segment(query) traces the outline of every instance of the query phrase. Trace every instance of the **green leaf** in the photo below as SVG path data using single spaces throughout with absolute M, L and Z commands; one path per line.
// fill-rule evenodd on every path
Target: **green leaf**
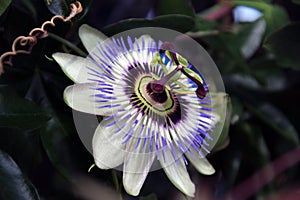
M 69 6 L 69 2 L 68 4 L 67 0 L 44 0 L 45 3 L 48 8 L 52 14 L 56 15 L 60 15 L 65 16 L 65 17 L 69 15 L 70 11 Z
M 278 134 L 287 140 L 296 145 L 300 144 L 299 143 L 299 138 L 298 134 L 296 130 L 289 120 L 288 120 L 284 114 L 280 112 L 277 108 L 272 105 L 268 103 L 262 103 L 255 105 L 254 105 L 250 103 L 246 103 L 245 105 L 250 111 L 251 112 L 263 122 L 269 126 Z
M 232 31 L 220 31 L 216 34 L 207 35 L 203 34 L 201 37 L 204 41 L 208 43 L 212 50 L 216 51 L 217 56 L 220 56 L 219 60 L 223 61 L 219 64 L 222 72 L 225 73 L 247 72 L 248 68 L 245 58 L 250 58 L 260 48 L 261 44 L 265 30 L 265 20 L 259 19 L 254 22 L 250 23 L 233 24 Z M 197 37 L 198 32 L 190 32 L 187 34 Z M 198 33 L 201 35 L 201 32 Z
M 10 4 L 11 2 L 11 0 L 1 0 L 0 7 L 0 16 L 1 16 Z
M 157 194 L 152 193 L 148 195 L 143 197 L 140 197 L 140 200 L 158 200 L 157 196 L 155 195 Z
M 276 61 L 281 65 L 287 67 L 289 67 L 300 70 L 300 58 L 299 54 L 300 50 L 300 37 L 299 39 L 300 31 L 300 23 L 292 23 L 273 33 L 267 37 L 264 46 L 273 53 L 274 53 Z
M 242 34 L 245 36 L 242 41 L 241 50 L 242 53 L 245 58 L 249 58 L 253 56 L 253 55 L 261 45 L 264 33 L 265 33 L 266 28 L 266 24 L 264 20 L 260 19 L 255 22 L 250 24 L 253 26 L 249 26 L 248 29 L 249 32 L 243 32 Z
M 177 14 L 180 14 L 190 16 L 192 17 L 195 16 L 195 12 L 193 8 L 192 4 L 190 0 L 162 0 L 157 2 L 159 3 L 158 4 L 157 9 L 158 15 Z
M 0 144 L 1 150 L 7 152 L 10 156 L 14 158 L 15 162 L 17 162 L 19 167 L 21 168 L 23 173 L 28 174 L 32 174 L 33 170 L 38 168 L 42 160 L 41 156 L 45 154 L 40 144 L 40 138 L 39 129 L 31 130 L 22 130 L 10 128 L 1 128 L 0 131 L 1 132 L 0 137 Z
M 14 161 L 9 155 L 4 152 L 0 150 L 0 199 L 15 200 L 39 200 L 39 196 L 36 189 L 35 188 L 31 183 L 22 173 L 20 169 Z
M 124 31 L 131 29 L 143 27 L 160 27 L 167 28 L 178 31 L 184 33 L 190 30 L 194 27 L 195 23 L 194 19 L 191 17 L 184 15 L 174 14 L 170 14 L 172 15 L 165 15 L 154 18 L 150 20 L 146 19 L 138 19 L 136 18 L 123 20 L 117 23 L 108 26 L 103 29 L 102 30 L 103 33 L 109 36 L 111 36 Z
M 50 115 L 46 111 L 42 109 L 32 102 L 28 100 L 22 98 L 15 93 L 12 88 L 4 85 L 0 85 L 0 127 L 11 127 L 23 129 L 31 129 L 40 127 L 44 124 L 50 119 Z
M 216 28 L 217 28 L 218 24 L 217 22 L 209 20 L 207 20 L 204 18 L 200 16 L 196 16 L 195 21 L 195 29 L 192 31 L 205 31 L 212 30 Z
M 267 29 L 266 34 L 267 35 L 280 28 L 287 24 L 289 21 L 288 15 L 285 9 L 282 7 L 270 4 L 267 3 L 262 1 L 242 0 L 234 0 L 231 2 L 235 5 L 242 5 L 250 7 L 255 8 L 263 12 L 267 25 Z
M 251 124 L 247 122 L 242 122 L 244 123 L 239 124 L 240 133 L 242 133 L 241 138 L 242 136 L 241 143 L 243 144 L 243 148 L 244 154 L 249 155 L 254 155 L 256 156 L 251 159 L 243 161 L 249 165 L 256 166 L 259 168 L 263 166 L 269 162 L 270 158 L 270 156 L 269 151 L 261 130 L 260 127 L 255 124 Z
M 52 14 L 56 15 L 60 15 L 65 17 L 69 16 L 71 11 L 70 8 L 70 4 L 74 3 L 76 1 L 74 0 L 44 0 L 45 4 Z M 71 20 L 73 21 L 77 20 L 84 16 L 87 12 L 90 2 L 90 0 L 80 0 L 81 6 L 82 4 L 83 9 L 82 13 L 78 14 L 74 19 Z
M 239 121 L 244 109 L 242 104 L 239 100 L 239 99 L 234 96 L 230 98 L 231 102 L 232 109 L 231 116 L 231 123 L 234 124 Z
M 67 134 L 63 126 L 55 116 L 51 120 L 50 119 L 44 129 L 42 129 L 41 134 L 40 133 L 41 137 L 42 144 L 51 162 L 62 176 L 67 179 L 69 179 L 70 175 L 68 171 L 66 169 L 67 165 L 66 163 L 70 164 L 70 158 L 66 156 L 66 151 L 68 151 L 68 146 L 66 142 Z
M 214 148 L 214 151 L 220 150 L 224 148 L 228 145 L 229 140 L 228 136 L 230 124 L 231 119 L 232 107 L 231 100 L 229 96 L 228 95 L 219 98 L 226 98 L 227 105 L 226 112 L 223 116 L 220 116 L 221 120 L 222 119 L 226 118 L 225 119 L 224 125 L 223 125 L 221 134 Z M 224 105 L 222 104 L 224 103 L 220 103 L 220 106 Z M 222 101 L 224 101 L 223 99 Z
M 231 92 L 238 96 L 243 103 L 245 107 L 253 115 L 257 118 L 263 123 L 273 129 L 273 134 L 277 134 L 283 138 L 288 142 L 293 145 L 299 145 L 299 137 L 297 132 L 293 125 L 287 117 L 277 108 L 271 104 L 265 101 L 261 100 L 262 96 L 258 95 L 257 93 L 249 92 L 245 87 L 238 84 L 233 79 L 228 82 L 227 86 L 232 90 Z
M 300 0 L 292 0 L 292 2 L 296 4 L 300 4 Z

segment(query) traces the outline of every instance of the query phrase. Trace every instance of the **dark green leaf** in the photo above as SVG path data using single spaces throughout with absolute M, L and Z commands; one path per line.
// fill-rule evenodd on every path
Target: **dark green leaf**
M 269 9 L 264 12 L 264 16 L 267 23 L 267 28 L 266 35 L 267 35 L 277 30 L 285 25 L 289 23 L 289 19 L 288 15 L 286 11 L 283 7 L 277 6 L 271 6 Z
M 192 31 L 203 31 L 212 30 L 217 27 L 218 23 L 214 21 L 207 20 L 204 18 L 200 16 L 197 16 L 195 19 L 195 29 Z
M 46 111 L 42 109 L 32 102 L 28 100 L 22 98 L 15 93 L 12 88 L 2 85 L 0 88 L 0 126 L 5 127 L 11 127 L 25 129 L 29 129 L 36 128 L 41 126 L 49 120 L 50 116 Z
M 293 3 L 300 4 L 300 0 L 292 0 Z
M 24 176 L 19 168 L 12 158 L 9 155 L 2 151 L 0 151 L 0 199 L 11 200 L 38 200 L 39 198 L 37 191 L 28 179 Z
M 68 4 L 67 0 L 44 0 L 45 3 L 49 10 L 55 15 L 60 15 L 65 16 L 65 17 L 69 15 L 70 11 L 69 6 L 69 2 Z
M 281 66 L 291 67 L 295 69 L 300 69 L 300 58 L 299 54 L 300 50 L 300 23 L 292 23 L 275 32 L 268 37 L 267 38 L 265 42 L 264 46 L 273 53 L 275 54 L 275 58 Z
M 45 3 L 48 8 L 52 14 L 56 15 L 60 15 L 65 17 L 69 16 L 71 11 L 70 8 L 70 4 L 74 3 L 76 1 L 74 0 L 44 0 Z M 83 9 L 82 13 L 78 14 L 72 21 L 74 21 L 74 19 L 79 19 L 87 13 L 88 7 L 90 3 L 90 0 L 80 0 L 81 6 L 82 4 Z
M 292 85 L 297 80 L 290 79 L 277 69 L 276 68 L 276 64 L 272 65 L 269 65 L 267 68 L 265 64 L 261 69 L 258 69 L 252 70 L 252 65 L 248 66 L 251 70 L 251 74 L 237 74 L 230 76 L 228 76 L 228 80 L 232 81 L 232 83 L 244 88 L 245 89 L 257 91 L 262 92 L 268 92 L 281 91 L 286 88 Z M 270 62 L 266 64 L 272 64 L 272 62 Z M 270 69 L 268 68 L 273 68 L 274 69 Z
M 140 197 L 140 200 L 158 200 L 157 196 L 155 195 L 157 194 L 152 193 L 148 195 L 143 197 Z
M 67 166 L 62 164 L 63 163 L 68 163 L 70 158 L 66 156 L 66 152 L 68 148 L 68 147 L 65 142 L 67 135 L 61 123 L 55 117 L 50 120 L 49 120 L 47 124 L 40 134 L 43 146 L 51 162 L 60 173 L 62 176 L 68 179 L 69 178 L 69 174 L 66 170 Z
M 166 15 L 157 17 L 151 20 L 145 19 L 135 19 L 137 18 L 131 19 L 123 20 L 115 24 L 110 25 L 101 30 L 103 33 L 109 36 L 111 36 L 124 31 L 131 29 L 143 27 L 160 27 L 167 28 L 181 32 L 186 32 L 190 30 L 194 27 L 195 23 L 194 19 L 193 18 L 188 16 L 182 15 L 172 14 L 174 15 Z
M 158 6 L 157 11 L 158 11 L 158 15 L 177 14 L 187 15 L 188 16 L 192 16 L 192 18 L 195 14 L 192 4 L 190 0 L 162 0 L 158 2 Z
M 24 130 L 9 128 L 0 128 L 1 135 L 0 144 L 1 150 L 5 151 L 11 156 L 12 156 L 22 170 L 22 172 L 28 174 L 32 173 L 33 169 L 37 169 L 42 160 L 41 156 L 43 155 L 43 150 L 41 147 L 40 140 L 39 129 L 31 130 Z
M 231 99 L 232 110 L 231 115 L 231 123 L 234 124 L 238 121 L 239 121 L 240 118 L 243 112 L 243 106 L 241 102 L 240 103 L 239 99 L 233 96 L 234 97 L 229 98 Z
M 1 0 L 0 5 L 0 16 L 1 16 L 10 4 L 11 2 L 11 0 Z
M 285 115 L 280 112 L 277 108 L 268 103 L 262 103 L 258 105 L 255 105 L 247 103 L 244 105 L 256 116 L 263 122 L 270 126 L 275 132 L 287 140 L 291 142 L 296 145 L 300 144 L 299 143 L 299 138 L 298 134 L 296 130 L 289 120 L 287 119 Z
M 242 135 L 241 134 L 242 139 L 241 143 L 243 144 L 243 149 L 245 154 L 248 155 L 252 153 L 256 156 L 251 159 L 244 161 L 245 163 L 250 164 L 254 166 L 261 167 L 268 163 L 270 159 L 269 151 L 262 133 L 260 127 L 255 124 L 251 124 L 246 122 L 242 122 L 239 126 L 240 131 Z
M 299 137 L 297 132 L 293 125 L 285 115 L 278 110 L 278 108 L 267 102 L 262 100 L 261 101 L 262 97 L 257 94 L 248 91 L 245 87 L 238 84 L 232 79 L 227 84 L 235 95 L 239 96 L 240 100 L 249 111 L 251 113 L 263 123 L 268 126 L 273 130 L 272 134 L 277 134 L 283 138 L 292 145 L 299 145 Z
M 267 29 L 266 34 L 267 35 L 280 28 L 287 24 L 289 21 L 288 15 L 284 8 L 279 6 L 273 5 L 267 3 L 262 1 L 242 0 L 233 0 L 233 4 L 236 5 L 242 5 L 250 7 L 255 8 L 263 12 L 267 25 Z
M 223 31 L 213 35 L 203 35 L 201 38 L 208 43 L 210 47 L 218 53 L 218 56 L 222 56 L 221 69 L 224 70 L 223 73 L 236 72 L 245 72 L 248 67 L 244 59 L 250 57 L 257 51 L 261 44 L 262 39 L 265 28 L 265 23 L 262 19 L 258 19 L 258 20 L 252 23 L 234 24 L 231 32 L 227 31 Z M 194 34 L 197 36 L 197 32 L 191 34 Z
M 225 96 L 227 104 L 226 113 L 224 113 L 224 116 L 220 116 L 221 119 L 224 119 L 225 117 L 224 125 L 223 125 L 221 134 L 214 148 L 215 150 L 219 150 L 225 148 L 229 141 L 228 135 L 229 131 L 230 123 L 231 119 L 232 107 L 231 101 L 229 95 Z M 220 105 L 222 105 L 221 103 Z
M 26 0 L 22 0 L 22 8 L 26 10 L 26 12 L 30 13 L 31 16 L 32 14 L 33 19 L 37 20 L 37 11 L 38 11 L 34 5 L 34 2 Z

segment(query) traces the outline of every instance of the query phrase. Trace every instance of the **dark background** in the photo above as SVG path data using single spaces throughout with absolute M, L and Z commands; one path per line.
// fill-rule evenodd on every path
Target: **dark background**
M 107 1 L 97 0 L 91 1 L 83 0 L 84 12 L 70 23 L 57 22 L 55 27 L 47 27 L 48 31 L 69 41 L 84 50 L 77 33 L 80 25 L 86 23 L 101 30 L 109 36 L 124 30 L 146 25 L 159 26 L 176 29 L 191 36 L 206 48 L 218 66 L 223 78 L 227 92 L 231 100 L 230 109 L 227 119 L 230 124 L 224 128 L 221 140 L 209 158 L 216 170 L 214 176 L 204 176 L 196 172 L 194 168 L 188 167 L 192 180 L 197 184 L 197 193 L 195 199 L 222 199 L 226 194 L 234 199 L 299 199 L 300 174 L 298 162 L 300 158 L 299 152 L 293 153 L 293 150 L 299 147 L 299 133 L 300 127 L 299 108 L 300 96 L 299 91 L 300 81 L 299 77 L 300 61 L 299 57 L 300 47 L 299 33 L 300 27 L 299 1 L 280 1 L 258 0 L 228 1 L 232 6 L 224 5 L 221 1 L 203 0 L 199 1 L 177 0 L 113 0 Z M 111 170 L 104 171 L 94 168 L 90 173 L 86 172 L 94 160 L 83 146 L 76 132 L 73 122 L 71 109 L 64 104 L 62 96 L 64 88 L 73 83 L 63 73 L 58 65 L 50 59 L 53 52 L 65 51 L 77 54 L 72 49 L 51 37 L 38 40 L 30 55 L 20 54 L 12 58 L 13 66 L 4 65 L 5 72 L 0 78 L 0 199 L 54 199 L 112 199 L 117 198 Z M 67 5 L 72 1 L 64 0 L 53 0 L 50 5 L 40 0 L 13 0 L 5 11 L 0 14 L 0 54 L 10 50 L 14 39 L 21 35 L 27 35 L 34 27 L 40 27 L 43 22 L 50 19 L 55 14 L 68 15 L 69 11 Z M 124 199 L 185 199 L 161 170 L 149 173 L 139 197 L 131 197 L 121 190 Z M 266 30 L 262 35 L 256 34 L 256 22 L 234 22 L 232 11 L 237 4 L 250 6 L 261 10 L 266 23 Z M 252 40 L 259 43 L 248 57 L 242 55 L 240 49 L 253 34 Z M 269 169 L 262 172 L 257 180 L 248 177 L 258 172 L 266 165 L 270 165 Z M 272 162 L 287 153 L 287 160 L 280 160 L 279 164 Z M 117 175 L 120 181 L 123 173 L 117 171 Z M 128 22 L 129 18 L 139 18 Z

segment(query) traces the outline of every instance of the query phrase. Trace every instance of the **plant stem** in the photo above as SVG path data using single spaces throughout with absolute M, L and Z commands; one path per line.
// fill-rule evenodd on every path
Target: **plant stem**
M 287 169 L 291 167 L 300 162 L 300 147 L 298 146 L 275 160 L 271 163 L 267 165 L 260 170 L 255 173 L 250 177 L 236 187 L 231 191 L 230 191 L 221 198 L 222 200 L 239 199 L 248 199 L 254 194 L 258 191 L 270 181 Z
M 55 34 L 48 32 L 48 36 L 53 39 L 69 47 L 70 48 L 79 55 L 83 57 L 86 57 L 87 55 L 87 54 L 75 45 L 69 41 Z
M 120 200 L 122 200 L 121 187 L 118 179 L 116 170 L 114 169 L 112 169 L 112 176 L 114 184 L 116 189 L 119 194 L 119 196 Z
M 203 31 L 191 32 L 187 32 L 186 34 L 191 37 L 198 37 L 213 36 L 217 35 L 221 32 L 217 30 L 212 30 L 210 31 Z

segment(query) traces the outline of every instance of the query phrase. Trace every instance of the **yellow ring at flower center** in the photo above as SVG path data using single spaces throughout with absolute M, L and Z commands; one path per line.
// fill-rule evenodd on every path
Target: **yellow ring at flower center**
M 158 114 L 164 116 L 175 111 L 176 107 L 177 101 L 175 101 L 176 97 L 174 96 L 173 95 L 171 91 L 165 88 L 165 92 L 167 96 L 167 100 L 165 102 L 161 103 L 156 101 L 152 98 L 151 94 L 148 93 L 147 88 L 148 84 L 150 84 L 153 80 L 153 78 L 149 75 L 143 75 L 138 78 L 135 83 L 135 92 L 139 100 L 142 102 L 139 106 L 142 107 L 146 106 L 147 107 L 145 110 L 149 109 Z

